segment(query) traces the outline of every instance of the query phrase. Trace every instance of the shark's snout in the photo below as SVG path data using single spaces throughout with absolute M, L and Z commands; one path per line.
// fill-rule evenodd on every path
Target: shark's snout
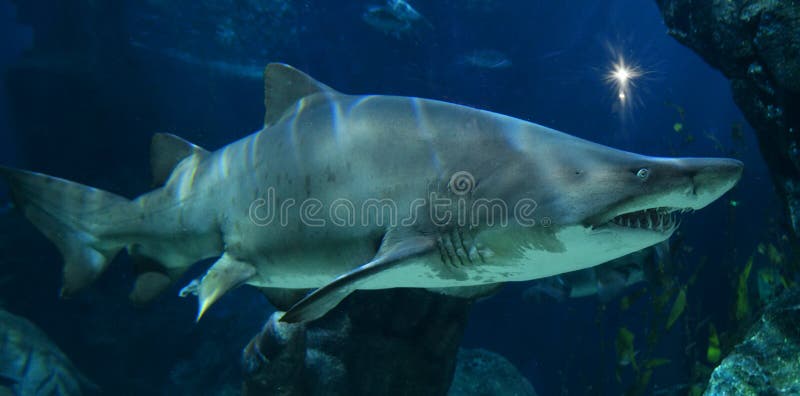
M 637 169 L 636 178 L 626 175 L 624 180 L 630 180 L 624 184 L 615 185 L 613 192 L 619 193 L 620 199 L 588 218 L 584 223 L 594 228 L 610 224 L 631 228 L 655 231 L 669 235 L 677 226 L 679 213 L 701 209 L 719 198 L 736 185 L 742 174 L 744 165 L 741 161 L 725 158 L 656 158 L 644 167 L 633 166 L 625 169 Z
M 698 209 L 704 207 L 718 198 L 735 186 L 741 177 L 745 165 L 740 161 L 734 159 L 724 158 L 703 158 L 701 159 L 687 159 L 687 167 L 692 175 L 692 182 L 694 189 L 694 193 L 697 198 L 696 202 L 691 208 Z
M 713 158 L 698 160 L 701 163 L 694 166 L 697 168 L 695 179 L 698 183 L 714 183 L 719 182 L 736 183 L 740 178 L 744 168 L 744 164 L 740 160 L 725 158 Z

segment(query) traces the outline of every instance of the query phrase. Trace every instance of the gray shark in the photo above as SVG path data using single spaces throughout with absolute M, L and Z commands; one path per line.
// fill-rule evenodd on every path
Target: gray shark
M 440 101 L 410 97 L 343 94 L 284 64 L 269 64 L 265 70 L 266 119 L 262 130 L 211 153 L 172 135 L 156 134 L 151 154 L 154 177 L 159 187 L 133 200 L 66 180 L 22 170 L 1 167 L 0 174 L 8 181 L 15 204 L 58 248 L 65 259 L 63 294 L 72 294 L 96 279 L 123 247 L 137 260 L 139 275 L 130 298 L 139 302 L 151 299 L 200 259 L 218 258 L 205 274 L 182 289 L 182 295 L 197 294 L 199 302 L 198 318 L 229 289 L 244 284 L 262 288 L 276 307 L 286 311 L 281 320 L 295 323 L 319 318 L 354 290 L 411 287 L 436 289 L 446 293 L 463 294 L 463 287 L 475 287 L 540 278 L 591 267 L 666 240 L 677 229 L 679 212 L 701 209 L 735 186 L 744 166 L 734 159 L 650 157 L 614 149 L 512 117 Z
M 551 277 L 536 280 L 522 292 L 522 299 L 528 301 L 541 301 L 545 297 L 561 302 L 570 299 L 595 296 L 603 303 L 607 303 L 620 296 L 630 287 L 641 282 L 649 281 L 653 276 L 659 264 L 668 262 L 669 241 L 664 241 L 654 246 L 627 255 L 596 266 Z

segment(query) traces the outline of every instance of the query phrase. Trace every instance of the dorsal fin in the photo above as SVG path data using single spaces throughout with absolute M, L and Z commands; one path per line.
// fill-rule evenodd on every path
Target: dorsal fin
M 315 93 L 328 91 L 333 93 L 337 93 L 335 90 L 317 81 L 311 77 L 289 65 L 280 63 L 272 63 L 267 65 L 264 72 L 265 94 L 265 104 L 266 110 L 264 124 L 265 127 L 271 126 L 278 121 L 289 108 L 301 99 Z
M 156 133 L 153 137 L 151 143 L 151 151 L 150 156 L 154 185 L 161 186 L 167 181 L 176 166 L 185 158 L 193 154 L 204 155 L 208 154 L 208 151 L 185 140 L 172 134 L 162 133 Z

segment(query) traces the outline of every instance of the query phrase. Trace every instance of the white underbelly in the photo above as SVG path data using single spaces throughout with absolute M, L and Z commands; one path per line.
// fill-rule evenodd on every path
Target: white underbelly
M 381 289 L 401 287 L 434 288 L 468 286 L 513 281 L 523 281 L 542 278 L 595 266 L 657 243 L 665 238 L 653 233 L 644 233 L 637 238 L 611 231 L 589 231 L 582 227 L 571 227 L 557 232 L 556 237 L 564 246 L 563 251 L 551 251 L 533 248 L 524 248 L 513 253 L 494 251 L 485 262 L 456 265 L 443 263 L 438 252 L 412 258 L 396 263 L 365 281 L 359 288 L 364 289 Z M 338 249 L 316 252 L 310 250 L 296 255 L 290 255 L 259 266 L 259 277 L 247 283 L 252 285 L 288 288 L 317 288 L 325 285 L 334 279 L 368 262 L 371 258 L 368 244 L 342 247 Z
M 612 231 L 591 231 L 581 227 L 569 227 L 558 232 L 555 237 L 564 244 L 564 251 L 551 251 L 533 248 L 522 249 L 513 255 L 496 251 L 492 252 L 492 257 L 487 262 L 454 266 L 442 263 L 437 253 L 409 260 L 375 276 L 363 285 L 362 289 L 377 289 L 397 287 L 410 287 L 433 288 L 467 286 L 514 281 L 524 281 L 547 277 L 592 267 L 661 242 L 666 236 L 648 232 L 633 237 Z

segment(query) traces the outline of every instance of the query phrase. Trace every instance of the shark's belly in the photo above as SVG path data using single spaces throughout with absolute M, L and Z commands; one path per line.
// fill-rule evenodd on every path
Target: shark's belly
M 542 278 L 592 267 L 623 256 L 662 241 L 665 237 L 653 233 L 643 234 L 642 238 L 633 240 L 611 240 L 590 230 L 577 226 L 563 229 L 549 237 L 562 242 L 561 249 L 550 249 L 534 245 L 524 247 L 514 244 L 500 244 L 488 242 L 491 246 L 485 247 L 483 254 L 484 260 L 472 262 L 465 261 L 456 263 L 443 260 L 440 254 L 430 254 L 411 259 L 373 277 L 360 288 L 377 289 L 400 287 L 410 287 L 433 288 L 469 286 L 512 281 L 524 281 Z
M 254 258 L 257 275 L 247 283 L 254 286 L 265 287 L 292 288 L 318 288 L 325 285 L 338 276 L 348 272 L 371 260 L 375 253 L 375 248 L 373 243 L 366 241 L 353 241 L 329 247 L 309 247 L 278 252 L 267 253 Z

